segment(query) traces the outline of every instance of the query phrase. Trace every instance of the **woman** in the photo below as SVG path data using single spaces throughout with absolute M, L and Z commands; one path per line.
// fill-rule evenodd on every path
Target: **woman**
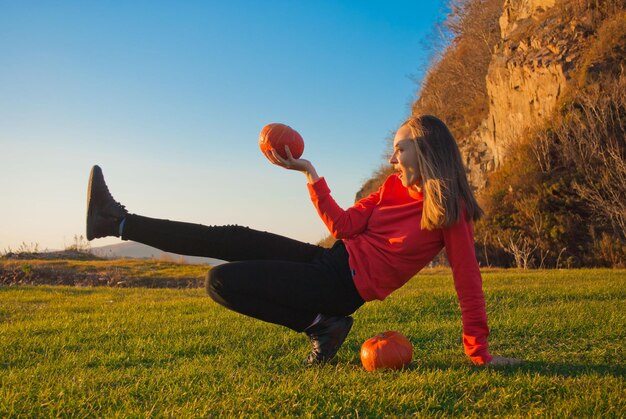
M 217 303 L 240 313 L 306 333 L 311 341 L 312 349 L 306 360 L 307 364 L 323 363 L 333 358 L 350 331 L 353 321 L 351 314 L 367 301 L 383 299 L 404 284 L 425 266 L 445 247 L 452 270 L 462 314 L 464 351 L 475 364 L 507 365 L 521 362 L 515 359 L 492 356 L 488 350 L 488 330 L 481 276 L 475 256 L 472 224 L 482 213 L 469 186 L 456 142 L 443 122 L 432 116 L 409 117 L 401 126 L 394 137 L 394 151 L 390 161 L 399 173 L 390 176 L 379 190 L 344 211 L 336 204 L 324 179 L 319 176 L 310 161 L 294 158 L 286 147 L 286 160 L 274 151 L 266 155 L 277 166 L 302 172 L 307 176 L 309 192 L 321 218 L 337 241 L 331 250 L 268 233 L 237 226 L 207 226 L 148 218 L 128 213 L 110 194 L 98 165 L 92 169 L 88 188 L 87 239 L 116 235 L 125 240 L 133 240 L 173 253 L 216 258 L 232 262 L 213 267 L 207 275 L 207 292 Z

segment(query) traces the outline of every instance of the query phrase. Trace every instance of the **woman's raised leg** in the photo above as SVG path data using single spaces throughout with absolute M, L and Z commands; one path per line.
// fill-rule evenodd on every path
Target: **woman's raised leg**
M 309 262 L 320 256 L 323 251 L 321 247 L 291 239 L 283 236 L 239 226 L 211 226 L 159 219 L 150 218 L 128 213 L 124 206 L 115 201 L 109 191 L 100 168 L 94 165 L 91 172 L 88 188 L 87 219 L 87 235 L 88 241 L 99 237 L 120 236 L 125 240 L 132 240 L 170 252 L 186 255 L 208 257 L 230 261 L 255 260 L 282 260 L 298 262 Z
M 140 242 L 166 251 L 184 255 L 208 257 L 230 261 L 259 260 L 280 260 L 298 262 L 310 262 L 320 255 L 324 249 L 320 247 L 271 233 L 256 230 L 245 227 L 233 225 L 223 226 L 211 226 L 151 218 L 130 214 L 126 218 L 121 239 Z

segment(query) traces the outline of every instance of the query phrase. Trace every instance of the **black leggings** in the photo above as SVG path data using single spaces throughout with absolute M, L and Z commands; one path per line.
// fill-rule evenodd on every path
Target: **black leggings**
M 173 253 L 222 259 L 230 262 L 212 268 L 208 273 L 207 292 L 218 303 L 234 311 L 265 321 L 282 325 L 300 332 L 310 325 L 318 314 L 345 316 L 351 314 L 364 304 L 353 283 L 348 262 L 348 254 L 342 241 L 337 241 L 331 250 L 274 234 L 239 226 L 211 226 L 156 219 L 130 214 L 126 218 L 122 239 L 140 242 Z

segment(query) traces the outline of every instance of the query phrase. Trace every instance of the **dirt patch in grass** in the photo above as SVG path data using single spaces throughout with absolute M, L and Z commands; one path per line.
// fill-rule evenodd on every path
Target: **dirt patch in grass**
M 17 285 L 54 285 L 77 286 L 139 287 L 154 288 L 198 288 L 204 286 L 205 278 L 210 266 L 206 265 L 191 265 L 153 260 L 67 260 L 13 259 L 2 259 L 0 263 L 0 285 L 8 286 Z

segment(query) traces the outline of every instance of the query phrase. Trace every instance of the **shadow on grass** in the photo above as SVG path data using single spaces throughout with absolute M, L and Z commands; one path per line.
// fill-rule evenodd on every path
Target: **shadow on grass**
M 560 363 L 541 361 L 527 361 L 521 365 L 512 367 L 500 367 L 503 372 L 513 374 L 519 372 L 527 372 L 550 376 L 575 377 L 591 375 L 612 376 L 618 378 L 626 378 L 626 367 L 622 366 L 601 364 L 582 364 Z
M 474 373 L 479 373 L 487 369 L 499 372 L 506 375 L 518 375 L 521 373 L 529 373 L 547 376 L 576 377 L 592 375 L 609 376 L 623 379 L 626 378 L 626 366 L 622 366 L 601 364 L 582 364 L 558 363 L 543 361 L 526 361 L 521 364 L 513 366 L 470 366 L 470 370 Z M 406 370 L 438 370 L 443 371 L 456 370 L 461 367 L 457 364 L 453 363 L 435 362 L 427 362 L 413 363 Z

